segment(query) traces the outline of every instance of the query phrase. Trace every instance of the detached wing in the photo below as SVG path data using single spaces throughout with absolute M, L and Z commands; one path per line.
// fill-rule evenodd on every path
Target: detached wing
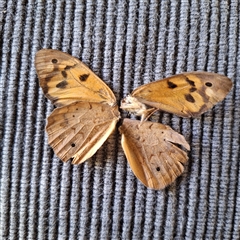
M 161 110 L 175 114 L 182 117 L 197 117 L 211 108 L 216 104 L 224 99 L 230 90 L 231 90 L 232 84 L 231 80 L 225 76 L 220 74 L 205 72 L 187 72 L 189 73 L 184 73 L 146 84 L 139 87 L 132 92 L 131 96 L 136 98 L 140 102 L 147 105 L 155 108 Z
M 38 51 L 35 58 L 35 64 L 40 84 L 46 97 L 52 101 L 52 103 L 58 107 L 67 105 L 77 101 L 92 102 L 106 103 L 112 106 L 116 104 L 116 99 L 113 93 L 110 88 L 83 63 L 77 59 L 66 53 L 57 50 L 49 49 L 43 49 Z
M 168 126 L 161 124 L 147 121 L 143 122 L 129 119 L 124 119 L 123 123 L 119 130 L 122 135 L 122 146 L 132 170 L 135 175 L 145 186 L 156 190 L 163 189 L 174 181 L 184 170 L 183 163 L 185 163 L 188 159 L 186 152 L 177 147 L 175 144 L 181 145 L 189 150 L 190 148 L 184 137 L 173 130 Z
M 119 113 L 117 107 L 112 107 L 106 104 L 80 102 L 76 102 L 66 106 L 55 109 L 48 118 L 46 129 L 48 136 L 48 140 L 49 144 L 53 149 L 56 155 L 64 162 L 72 158 L 72 164 L 80 164 L 96 153 L 96 152 L 106 140 L 116 127 L 116 124 L 119 119 Z

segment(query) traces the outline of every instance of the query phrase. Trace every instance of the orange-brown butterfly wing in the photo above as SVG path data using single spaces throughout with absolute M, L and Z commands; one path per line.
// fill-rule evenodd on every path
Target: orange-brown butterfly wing
M 87 67 L 87 66 L 77 59 L 66 53 L 57 50 L 49 49 L 42 49 L 36 53 L 35 64 L 40 84 L 46 97 L 50 99 L 54 105 L 58 107 L 67 105 L 77 101 L 93 102 L 106 103 L 112 106 L 116 103 L 116 99 L 113 93 L 109 87 Z
M 124 119 L 122 126 L 119 129 L 122 136 L 122 145 L 128 161 L 132 170 L 137 178 L 146 186 L 156 190 L 163 189 L 174 181 L 184 170 L 183 163 L 185 163 L 188 159 L 186 152 L 177 147 L 174 143 L 182 145 L 189 150 L 190 148 L 184 137 L 173 130 L 168 126 L 147 121 L 141 123 L 139 121 L 128 119 Z
M 223 100 L 231 89 L 232 83 L 230 79 L 223 75 L 218 74 L 214 73 L 204 72 L 189 72 L 173 76 L 168 78 L 143 85 L 134 90 L 131 95 L 132 97 L 136 98 L 139 102 L 155 108 L 161 110 L 175 114 L 182 117 L 197 117 L 211 108 L 218 102 Z
M 81 102 L 70 103 L 68 106 L 59 107 L 55 109 L 48 118 L 47 123 L 46 130 L 48 134 L 48 141 L 57 156 L 64 162 L 72 158 L 72 164 L 80 164 L 92 156 L 98 150 L 115 128 L 119 117 L 117 106 L 113 107 L 106 104 Z

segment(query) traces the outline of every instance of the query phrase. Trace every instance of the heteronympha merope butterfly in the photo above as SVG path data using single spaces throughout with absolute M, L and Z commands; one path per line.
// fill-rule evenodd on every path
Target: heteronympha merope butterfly
M 225 76 L 214 73 L 202 72 L 191 72 L 177 75 L 161 80 L 142 85 L 135 90 L 121 102 L 121 108 L 137 115 L 141 116 L 141 121 L 124 119 L 119 129 L 122 136 L 122 146 L 131 168 L 136 176 L 145 186 L 157 190 L 162 189 L 173 182 L 184 170 L 183 164 L 188 160 L 187 153 L 174 144 L 180 144 L 189 151 L 190 148 L 184 137 L 173 130 L 168 126 L 159 123 L 147 121 L 150 115 L 159 110 L 167 111 L 182 117 L 197 117 L 224 99 L 232 86 L 231 80 Z M 60 159 L 65 162 L 71 159 L 73 164 L 80 164 L 95 154 L 100 147 L 114 130 L 120 117 L 115 97 L 111 89 L 82 62 L 68 54 L 57 50 L 43 49 L 36 53 L 35 64 L 40 84 L 45 95 L 56 107 L 47 120 L 46 130 L 49 144 Z

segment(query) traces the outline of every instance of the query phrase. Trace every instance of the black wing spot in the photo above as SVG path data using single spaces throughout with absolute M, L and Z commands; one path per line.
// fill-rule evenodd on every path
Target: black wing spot
M 67 85 L 68 85 L 67 81 L 65 80 L 62 81 L 55 86 L 58 88 L 64 89 L 66 86 Z
M 204 84 L 208 87 L 212 87 L 213 84 L 211 82 L 207 82 Z
M 170 81 L 167 81 L 168 87 L 172 89 L 176 88 L 177 86 L 177 85 Z
M 194 81 L 189 79 L 189 78 L 186 77 L 186 82 L 190 85 L 194 87 L 195 87 L 195 82 Z
M 58 63 L 58 60 L 56 59 L 52 59 L 52 63 L 54 64 Z
M 64 78 L 67 78 L 67 72 L 66 71 L 62 71 L 61 73 Z
M 89 75 L 90 74 L 82 74 L 84 75 L 80 75 L 79 78 L 81 81 L 86 81 L 88 79 Z
M 190 92 L 194 92 L 198 90 L 197 89 L 196 87 L 191 87 L 190 90 Z
M 160 171 L 160 167 L 156 167 L 156 171 L 160 172 L 158 171 Z
M 195 100 L 191 94 L 185 94 L 185 99 L 189 102 L 194 103 L 195 101 Z
M 73 143 L 72 142 L 71 147 L 75 147 L 75 143 Z
M 64 70 L 68 70 L 72 68 L 72 66 L 66 66 L 64 69 Z

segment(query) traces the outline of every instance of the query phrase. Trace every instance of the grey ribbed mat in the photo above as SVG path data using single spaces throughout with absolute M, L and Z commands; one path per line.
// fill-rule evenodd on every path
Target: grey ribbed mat
M 240 126 L 240 30 L 239 0 L 205 1 L 192 0 L 188 1 L 129 0 L 96 1 L 46 0 L 1 0 L 0 5 L 0 65 L 1 97 L 0 101 L 1 145 L 0 177 L 1 181 L 0 239 L 150 239 L 225 239 L 240 239 L 240 165 L 239 148 Z M 167 76 L 186 71 L 201 70 L 226 74 L 234 83 L 233 89 L 224 101 L 197 119 L 183 119 L 167 113 L 158 113 L 151 120 L 167 124 L 185 136 L 191 147 L 184 174 L 180 177 L 172 185 L 161 191 L 149 190 L 140 183 L 133 174 L 127 162 L 121 147 L 119 134 L 116 130 L 94 156 L 82 165 L 74 166 L 69 163 L 63 164 L 53 153 L 47 142 L 47 137 L 44 130 L 46 118 L 54 107 L 44 96 L 39 86 L 34 65 L 35 52 L 43 48 L 58 49 L 72 54 L 84 62 L 102 79 L 110 86 L 119 100 L 138 86 Z

